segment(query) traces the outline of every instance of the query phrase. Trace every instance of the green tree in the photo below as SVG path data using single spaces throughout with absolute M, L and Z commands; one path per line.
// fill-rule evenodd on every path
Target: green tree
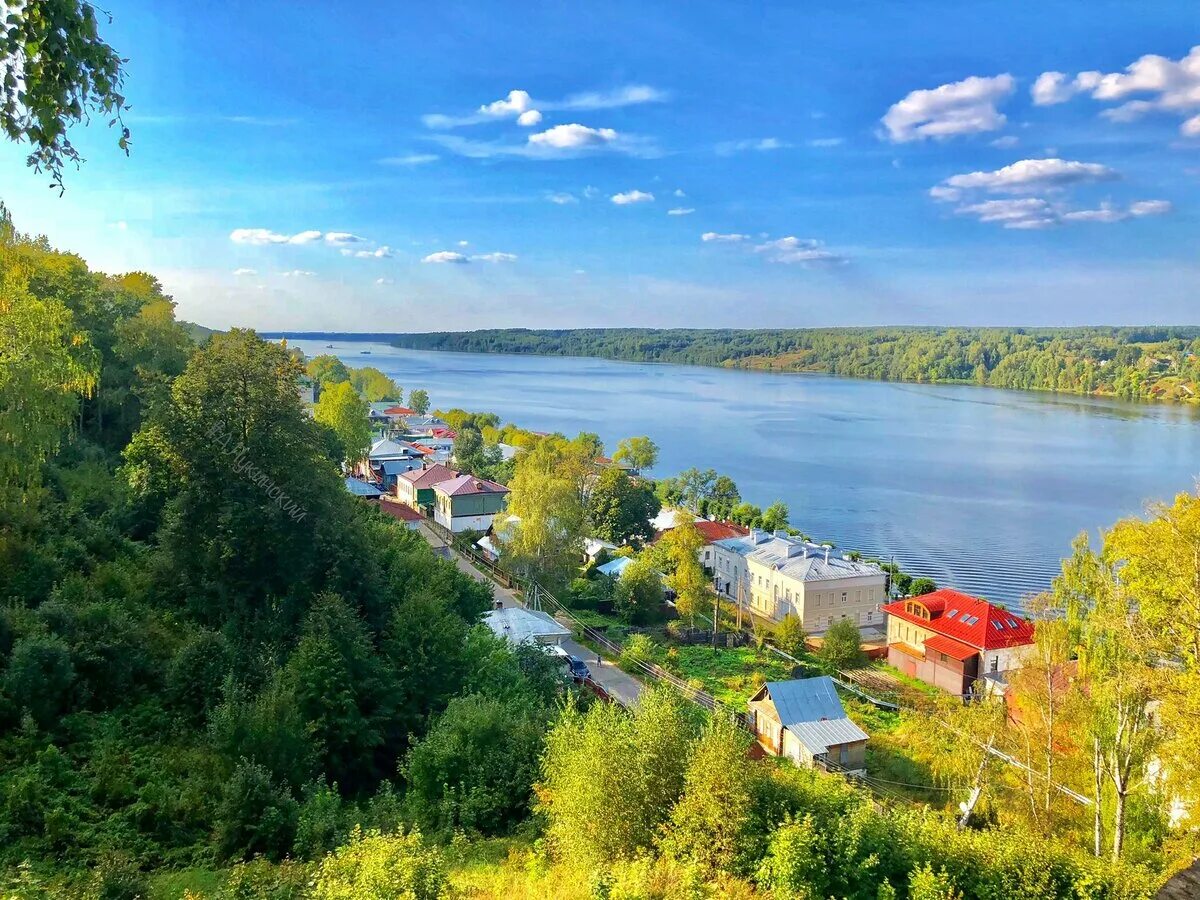
M 661 542 L 667 557 L 670 573 L 667 580 L 668 585 L 676 594 L 675 604 L 680 616 L 694 621 L 696 614 L 703 611 L 708 607 L 711 596 L 708 578 L 699 560 L 699 554 L 704 546 L 704 539 L 693 523 L 684 523 L 668 531 Z
M 802 621 L 793 613 L 788 613 L 777 623 L 772 627 L 772 638 L 774 643 L 779 649 L 796 658 L 804 651 L 807 637 Z
M 622 573 L 615 587 L 614 600 L 617 613 L 625 621 L 634 625 L 643 625 L 658 618 L 663 598 L 662 576 L 646 557 L 635 559 Z
M 931 593 L 937 589 L 936 583 L 931 579 L 926 577 L 920 577 L 911 580 L 908 591 L 911 596 L 920 596 Z
M 315 357 L 307 363 L 306 372 L 319 386 L 322 390 L 331 385 L 350 381 L 350 371 L 338 357 L 328 354 L 323 354 Z
M 613 704 L 595 704 L 585 714 L 570 706 L 547 735 L 539 794 L 540 808 L 547 817 L 547 837 L 554 848 L 581 874 L 618 860 L 626 860 L 651 847 L 683 790 L 689 743 L 695 733 L 694 723 L 678 695 L 666 689 L 652 689 L 644 693 L 631 712 Z
M 822 642 L 817 652 L 817 656 L 823 668 L 832 672 L 859 667 L 865 663 L 866 656 L 862 648 L 861 634 L 856 623 L 847 617 L 835 621 L 827 630 L 823 636 Z
M 636 472 L 645 471 L 651 469 L 656 465 L 659 455 L 659 448 L 648 436 L 638 436 L 621 439 L 613 456 L 613 461 L 627 465 Z
M 367 402 L 392 401 L 400 402 L 403 397 L 402 389 L 397 385 L 395 381 L 373 366 L 348 370 L 351 384 Z
M 412 409 L 419 415 L 424 415 L 428 412 L 430 404 L 429 396 L 427 391 L 423 389 L 413 389 L 409 395 L 408 407 Z
M 444 712 L 435 720 L 426 737 L 411 748 L 403 770 L 407 786 L 406 803 L 415 821 L 430 832 L 447 835 L 458 829 L 490 835 L 502 834 L 528 818 L 548 717 L 547 710 L 523 697 L 508 701 L 473 695 L 452 699 Z
M 761 527 L 767 531 L 786 530 L 789 526 L 789 511 L 787 505 L 780 501 L 776 501 L 764 510 L 761 517 Z
M 244 760 L 238 765 L 226 786 L 216 814 L 216 838 L 219 851 L 223 859 L 246 859 L 261 854 L 278 861 L 289 852 L 293 844 L 298 813 L 298 805 L 287 790 L 276 785 L 266 768 Z
M 345 450 L 346 458 L 352 461 L 362 459 L 370 448 L 372 435 L 368 417 L 368 405 L 348 381 L 329 385 L 323 390 L 314 409 L 314 419 L 332 430 Z
M 81 157 L 66 135 L 69 127 L 88 118 L 91 112 L 120 126 L 119 147 L 128 153 L 130 133 L 120 120 L 126 106 L 122 90 L 125 60 L 100 37 L 96 8 L 81 0 L 27 0 L 4 8 L 6 21 L 0 32 L 0 59 L 6 60 L 4 80 L 0 85 L 0 124 L 11 141 L 27 141 L 33 146 L 26 163 L 37 171 L 50 173 L 52 186 L 61 188 L 63 163 L 80 163 Z
M 632 543 L 641 544 L 653 537 L 651 521 L 661 508 L 661 504 L 648 483 L 631 478 L 623 469 L 611 467 L 602 470 L 591 487 L 588 498 L 587 518 L 592 535 L 620 546 Z
M 41 727 L 51 727 L 69 707 L 76 674 L 68 646 L 58 636 L 31 636 L 15 641 L 3 678 L 4 690 L 20 710 L 27 710 Z
M 663 847 L 668 855 L 698 865 L 711 876 L 722 871 L 737 871 L 749 857 L 753 847 L 753 813 L 756 773 L 746 761 L 751 745 L 751 737 L 727 719 L 719 716 L 712 719 L 693 748 L 684 778 L 684 790 L 672 811 L 670 823 L 664 834 Z
M 578 455 L 569 442 L 547 438 L 518 458 L 509 486 L 508 511 L 520 520 L 504 550 L 519 567 L 553 581 L 565 581 L 582 557 L 584 520 L 584 507 L 578 480 L 574 476 L 578 468 Z

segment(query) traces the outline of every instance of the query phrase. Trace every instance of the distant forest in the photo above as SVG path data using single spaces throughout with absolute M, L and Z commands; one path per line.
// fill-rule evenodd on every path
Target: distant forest
M 806 329 L 589 329 L 555 330 L 499 329 L 481 331 L 369 335 L 370 339 L 409 349 L 596 357 L 630 361 L 679 363 L 779 371 L 821 373 L 869 379 L 926 383 L 971 383 L 996 387 L 1118 397 L 1122 399 L 1195 402 L 1200 391 L 1200 327 L 1096 327 L 1066 328 L 983 328 L 897 327 Z M 337 335 L 342 339 L 365 336 Z

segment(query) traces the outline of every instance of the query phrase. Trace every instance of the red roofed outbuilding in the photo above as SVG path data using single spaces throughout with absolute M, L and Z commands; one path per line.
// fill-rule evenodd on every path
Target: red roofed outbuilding
M 888 615 L 887 638 L 889 663 L 905 673 L 957 695 L 971 694 L 976 680 L 988 674 L 1019 668 L 1025 651 L 1034 641 L 1034 627 L 1032 623 L 998 605 L 951 589 L 941 589 L 928 594 L 896 601 L 880 608 Z

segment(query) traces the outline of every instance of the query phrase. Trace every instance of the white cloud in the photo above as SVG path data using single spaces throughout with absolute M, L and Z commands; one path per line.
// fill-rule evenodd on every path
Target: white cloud
M 431 129 L 448 129 L 506 119 L 515 117 L 521 126 L 532 127 L 543 119 L 540 111 L 609 109 L 654 102 L 664 102 L 668 97 L 667 92 L 645 85 L 630 85 L 608 91 L 589 92 L 572 95 L 557 101 L 535 100 L 524 90 L 513 90 L 503 99 L 482 105 L 472 114 L 457 116 L 441 114 L 429 114 L 422 116 L 423 123 Z
M 701 240 L 705 242 L 732 243 L 741 242 L 749 239 L 749 235 L 737 233 L 726 233 L 706 232 L 701 235 Z
M 492 252 L 484 254 L 477 254 L 470 257 L 471 261 L 477 261 L 493 263 L 498 263 L 515 262 L 518 258 L 515 254 L 500 252 Z
M 364 242 L 365 239 L 351 233 L 345 232 L 327 232 L 324 237 L 325 241 L 331 245 L 340 246 L 348 244 Z
M 478 111 L 482 115 L 494 118 L 505 118 L 523 113 L 532 108 L 532 101 L 530 95 L 524 90 L 511 90 L 505 99 L 500 100 L 481 106 Z
M 695 212 L 695 208 L 689 208 L 678 207 L 668 210 L 667 215 L 672 216 L 684 216 L 689 215 Z
M 952 192 L 977 189 L 995 193 L 1030 193 L 1043 190 L 1063 188 L 1069 185 L 1113 180 L 1120 177 L 1116 171 L 1101 164 L 1051 158 L 1021 160 L 994 171 L 979 171 L 951 176 L 945 180 L 940 187 L 950 189 L 936 199 L 957 199 Z
M 720 155 L 728 155 L 738 152 L 750 150 L 757 151 L 766 151 L 782 149 L 792 146 L 791 144 L 774 137 L 723 142 L 717 144 L 715 150 Z
M 387 165 L 406 166 L 415 166 L 427 164 L 437 161 L 440 157 L 436 154 L 424 153 L 414 153 L 409 155 L 389 157 L 381 159 L 380 163 Z
M 255 269 L 242 267 L 233 270 L 232 274 L 239 277 L 248 276 L 253 276 L 258 274 Z
M 293 242 L 298 243 L 303 241 L 293 240 L 311 232 L 302 232 L 294 236 L 286 235 L 262 228 L 238 228 L 230 232 L 230 240 L 235 243 L 253 245 L 284 244 Z
M 390 258 L 394 255 L 390 247 L 385 244 L 373 250 L 361 250 L 355 251 L 351 249 L 344 248 L 340 251 L 343 256 L 355 258 Z
M 296 269 L 280 273 L 282 277 L 289 278 L 295 278 L 312 277 L 316 275 L 316 273 L 312 271 Z
M 1119 105 L 1105 110 L 1102 115 L 1115 122 L 1132 122 L 1151 112 L 1163 112 L 1184 117 L 1180 130 L 1186 136 L 1200 136 L 1200 45 L 1196 45 L 1185 56 L 1177 60 L 1154 54 L 1144 55 L 1125 68 L 1124 72 L 1104 73 L 1093 71 L 1080 72 L 1073 79 L 1061 72 L 1047 72 L 1040 75 L 1033 87 L 1033 101 L 1041 106 L 1062 103 L 1079 94 L 1089 94 L 1096 101 L 1124 101 Z M 1131 99 L 1135 95 L 1150 95 Z
M 990 200 L 961 206 L 954 210 L 956 214 L 974 218 L 981 222 L 998 224 L 1007 229 L 1035 230 L 1072 223 L 1113 224 L 1141 217 L 1165 214 L 1171 211 L 1172 206 L 1168 201 L 1154 200 L 1134 202 L 1124 209 L 1107 201 L 1094 208 L 1070 209 L 1052 203 L 1044 198 L 1028 197 Z
M 1015 147 L 1019 144 L 1019 138 L 1013 135 L 1007 135 L 995 139 L 989 143 L 991 146 L 1002 149 L 1009 149 Z
M 389 278 L 381 277 L 374 280 L 374 284 L 379 285 L 390 285 L 394 283 L 393 279 Z
M 553 192 L 546 195 L 546 199 L 550 202 L 559 205 L 568 205 L 578 203 L 578 199 L 572 194 L 564 192 Z
M 973 76 L 958 82 L 942 85 L 933 89 L 913 91 L 891 107 L 881 120 L 886 130 L 885 136 L 892 142 L 899 143 L 997 130 L 1005 124 L 1007 118 L 997 110 L 997 104 L 1006 99 L 1014 91 L 1015 79 L 1006 73 L 992 77 Z
M 688 195 L 681 189 L 676 188 L 672 195 L 678 198 L 684 198 Z
M 629 191 L 615 194 L 610 197 L 611 202 L 617 205 L 628 205 L 647 202 L 653 202 L 655 198 L 653 194 L 634 189 Z
M 1170 201 L 1163 200 L 1146 200 L 1132 203 L 1129 208 L 1130 216 L 1139 217 L 1167 214 L 1174 208 Z
M 589 185 L 584 188 L 583 192 L 584 198 L 593 199 L 600 196 L 601 192 L 598 188 Z
M 980 222 L 1001 224 L 1003 228 L 1026 230 L 1050 227 L 1058 222 L 1058 215 L 1046 200 L 1038 198 L 1021 198 L 1017 199 L 991 200 L 959 207 L 955 212 L 960 215 L 976 217 Z
M 619 135 L 611 128 L 594 128 L 574 123 L 555 126 L 545 131 L 529 136 L 528 143 L 532 145 L 557 149 L 575 149 L 605 145 L 615 141 Z
M 306 230 L 293 235 L 288 239 L 288 243 L 293 244 L 306 244 L 321 239 L 322 233 L 317 230 Z
M 847 258 L 825 248 L 823 242 L 813 239 L 802 239 L 792 236 L 788 236 L 759 245 L 754 248 L 755 252 L 763 254 L 765 259 L 773 263 L 806 265 L 819 264 L 839 264 L 847 262 Z
M 422 259 L 422 263 L 445 264 L 465 264 L 469 262 L 468 257 L 463 254 L 452 251 L 439 251 L 428 255 Z
M 817 138 L 806 141 L 806 143 L 809 147 L 820 148 L 825 148 L 838 146 L 844 143 L 844 139 L 840 137 L 829 137 L 827 138 Z

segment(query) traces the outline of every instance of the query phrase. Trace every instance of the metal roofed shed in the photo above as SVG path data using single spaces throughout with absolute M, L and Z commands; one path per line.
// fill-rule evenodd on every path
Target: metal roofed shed
M 383 493 L 378 487 L 370 483 L 354 477 L 346 477 L 344 480 L 348 492 L 355 496 L 367 499 L 378 499 Z
M 619 578 L 627 567 L 632 564 L 633 560 L 628 557 L 618 557 L 596 568 L 596 571 L 606 576 Z
M 771 754 L 788 757 L 799 765 L 820 765 L 851 772 L 865 771 L 865 748 L 869 735 L 847 717 L 830 676 L 766 683 L 749 701 L 754 730 L 760 744 Z
M 570 630 L 556 621 L 545 612 L 517 607 L 507 607 L 489 611 L 484 617 L 483 621 L 496 635 L 505 639 L 516 645 L 528 642 L 539 644 L 560 644 L 562 640 L 570 636 Z

